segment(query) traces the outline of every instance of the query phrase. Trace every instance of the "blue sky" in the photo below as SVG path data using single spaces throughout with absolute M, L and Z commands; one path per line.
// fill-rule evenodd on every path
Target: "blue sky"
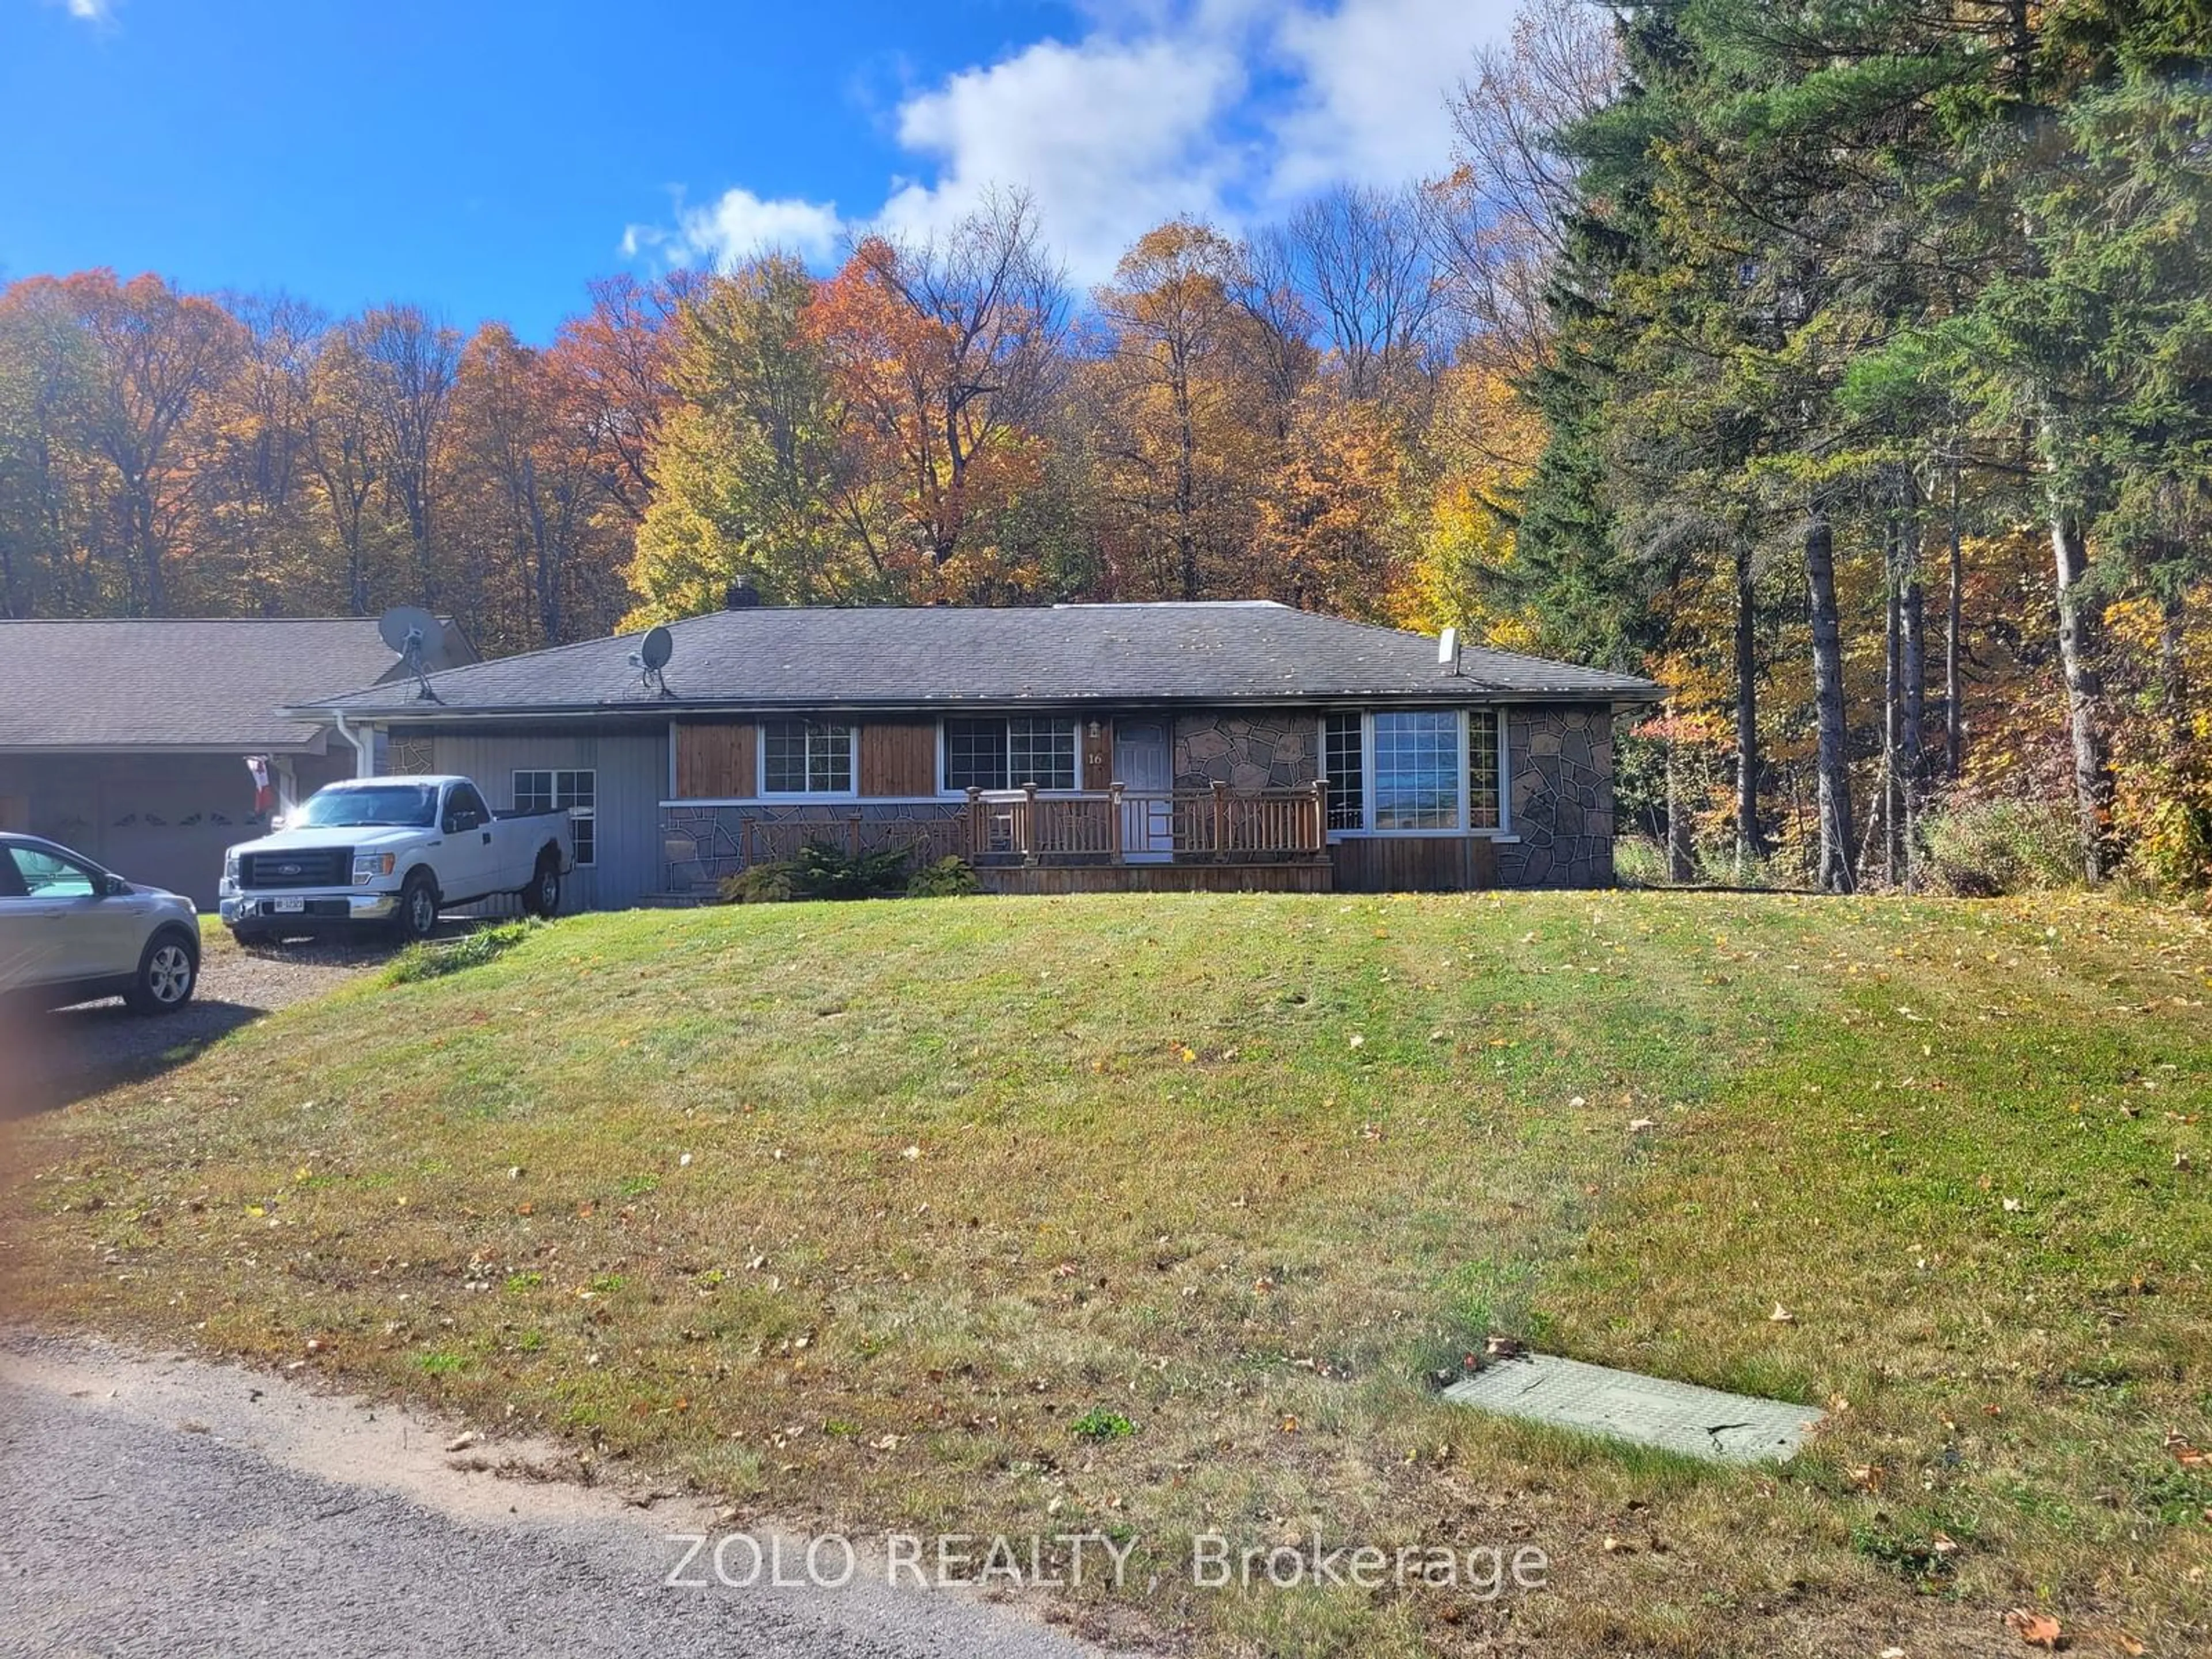
M 1449 164 L 1445 97 L 1475 46 L 1510 27 L 1511 0 L 937 0 L 937 3 L 624 0 L 0 0 L 0 276 L 99 266 L 156 270 L 190 288 L 288 290 L 337 311 L 395 298 L 421 302 L 463 326 L 495 316 L 542 340 L 595 274 L 735 258 L 770 240 L 827 263 L 851 231 L 872 225 L 920 237 L 954 220 L 994 185 L 1032 191 L 1050 240 L 1080 283 L 1100 280 L 1131 236 L 1174 212 L 1200 212 L 1231 227 L 1272 215 L 1334 181 L 1396 182 Z

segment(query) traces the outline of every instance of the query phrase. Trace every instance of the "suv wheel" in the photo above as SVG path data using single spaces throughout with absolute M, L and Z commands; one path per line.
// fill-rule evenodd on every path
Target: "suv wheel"
M 158 933 L 148 942 L 125 1000 L 133 1011 L 144 1016 L 174 1012 L 189 1003 L 197 983 L 198 951 L 181 932 L 171 930 Z

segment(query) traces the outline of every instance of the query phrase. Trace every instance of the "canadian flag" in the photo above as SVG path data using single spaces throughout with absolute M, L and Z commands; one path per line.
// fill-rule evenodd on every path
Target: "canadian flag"
M 254 812 L 257 816 L 266 813 L 274 806 L 275 793 L 271 784 L 269 758 L 264 756 L 247 756 L 245 760 L 255 786 Z

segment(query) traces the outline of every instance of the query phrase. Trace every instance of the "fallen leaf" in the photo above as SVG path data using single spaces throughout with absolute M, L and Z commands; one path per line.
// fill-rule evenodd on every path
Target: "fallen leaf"
M 2004 1622 L 2025 1644 L 2051 1651 L 2057 1651 L 2063 1638 L 2059 1620 L 2051 1616 L 2022 1609 L 2014 1609 L 2005 1614 Z
M 1796 1322 L 1796 1316 L 1778 1301 L 1768 1317 L 1770 1322 L 1779 1324 L 1789 1324 Z

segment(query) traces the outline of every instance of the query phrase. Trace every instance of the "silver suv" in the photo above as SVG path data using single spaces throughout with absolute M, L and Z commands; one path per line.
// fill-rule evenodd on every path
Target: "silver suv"
M 57 1006 L 119 994 L 140 1014 L 167 1013 L 183 1007 L 193 994 L 201 956 L 197 909 L 190 900 L 161 890 L 134 884 L 81 854 L 38 837 L 0 832 L 0 999 Z

